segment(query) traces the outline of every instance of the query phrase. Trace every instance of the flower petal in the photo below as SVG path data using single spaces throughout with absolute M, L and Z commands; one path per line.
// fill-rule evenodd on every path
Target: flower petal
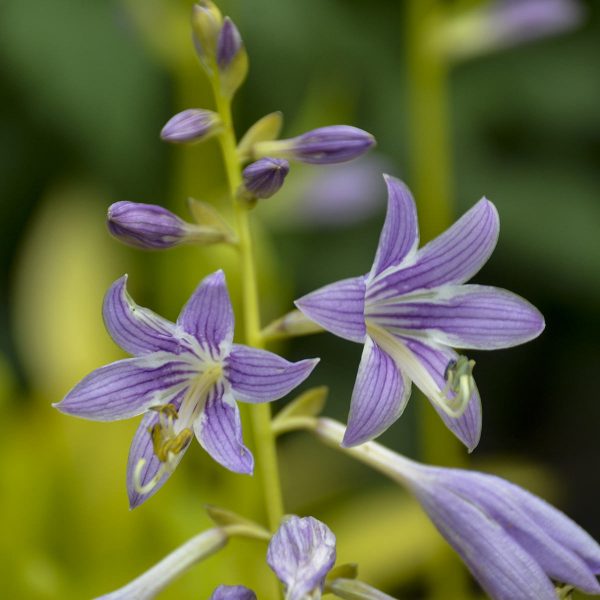
M 492 518 L 507 530 L 510 534 L 541 566 L 548 575 L 554 580 L 570 584 L 588 593 L 600 593 L 600 587 L 592 569 L 586 563 L 572 548 L 557 541 L 553 536 L 554 527 L 565 527 L 576 533 L 587 535 L 577 525 L 561 512 L 548 505 L 540 499 L 515 485 L 495 476 L 459 470 L 450 470 L 445 473 L 453 490 L 477 503 Z M 553 515 L 541 527 L 532 516 L 537 514 L 539 509 L 547 513 L 549 507 Z M 592 549 L 595 550 L 596 556 L 600 555 L 600 547 L 592 540 Z M 530 510 L 523 510 L 523 498 Z
M 208 345 L 211 350 L 218 351 L 222 343 L 230 344 L 233 339 L 234 317 L 230 299 L 223 271 L 219 270 L 203 279 L 190 298 L 180 313 L 177 323 L 187 332 L 191 334 L 203 345 Z
M 127 275 L 124 275 L 111 286 L 105 296 L 103 307 L 103 314 L 105 325 L 114 341 L 127 352 L 134 355 L 143 355 L 159 351 L 171 352 L 176 355 L 183 350 L 182 341 L 175 336 L 176 329 L 175 325 L 148 309 L 137 305 L 133 300 L 126 289 Z
M 543 316 L 535 307 L 522 298 L 506 290 L 489 286 L 471 285 L 448 285 L 436 290 L 426 297 L 412 300 L 399 298 L 397 302 L 369 305 L 366 316 L 381 327 L 399 335 L 421 337 L 425 336 L 436 343 L 455 347 L 487 350 L 511 347 L 528 341 L 538 336 L 545 327 Z
M 155 411 L 149 411 L 144 416 L 134 436 L 129 452 L 127 468 L 127 487 L 130 509 L 134 509 L 146 501 L 160 489 L 171 475 L 187 449 L 188 445 L 176 455 L 170 469 L 165 470 L 164 474 L 152 489 L 145 494 L 138 492 L 135 483 L 135 472 L 140 460 L 144 460 L 145 464 L 140 470 L 138 483 L 142 486 L 146 485 L 157 475 L 163 464 L 155 455 L 150 430 L 159 420 L 159 413 Z M 171 402 L 178 409 L 185 391 L 178 394 Z
M 254 465 L 253 455 L 243 443 L 241 422 L 238 407 L 231 393 L 225 391 L 224 383 L 217 383 L 210 391 L 203 411 L 194 423 L 194 431 L 199 442 L 215 461 L 233 472 L 244 474 L 252 474 Z
M 554 586 L 542 568 L 502 527 L 466 497 L 458 494 L 442 485 L 430 485 L 415 480 L 413 490 L 427 513 L 444 537 L 461 557 L 473 574 L 490 596 L 496 600 L 557 600 Z
M 400 180 L 390 176 L 384 175 L 388 191 L 388 205 L 385 223 L 380 237 L 376 255 L 370 276 L 375 277 L 389 267 L 399 264 L 415 252 L 419 241 L 419 232 L 415 202 L 407 186 Z
M 281 525 L 271 540 L 267 554 L 267 561 L 269 565 L 286 588 L 286 600 L 303 600 L 311 595 L 314 590 L 321 590 L 326 576 L 333 566 L 336 558 L 336 539 L 331 530 L 323 523 L 311 517 L 301 518 L 293 515 Z
M 459 284 L 465 282 L 481 269 L 491 254 L 497 242 L 499 231 L 499 221 L 496 209 L 491 202 L 483 198 L 446 231 L 423 247 L 417 253 L 415 263 L 407 267 L 384 272 L 369 285 L 366 298 L 374 301 L 408 293 L 415 290 L 435 288 L 447 283 Z
M 339 281 L 321 288 L 295 301 L 295 305 L 308 317 L 329 331 L 347 340 L 363 343 L 366 338 L 366 329 L 364 315 L 365 287 L 364 276 Z
M 237 586 L 221 585 L 216 588 L 208 600 L 257 600 L 256 594 L 253 591 L 246 587 L 241 585 Z
M 163 403 L 165 397 L 185 387 L 190 378 L 197 372 L 193 364 L 166 352 L 158 352 L 137 358 L 121 360 L 95 370 L 74 387 L 61 402 L 53 405 L 63 413 L 99 421 L 109 421 L 129 418 L 143 413 L 151 406 Z
M 385 431 L 399 418 L 403 411 L 410 395 L 410 380 L 406 380 L 394 360 L 368 337 L 363 352 L 353 393 L 347 427 L 342 444 L 343 447 L 350 447 L 363 443 L 376 437 Z
M 445 413 L 435 402 L 430 402 L 448 428 L 459 438 L 471 453 L 478 444 L 480 439 L 482 426 L 482 412 L 479 391 L 475 389 L 464 413 L 458 418 L 453 418 Z M 433 380 L 438 390 L 443 390 L 445 386 L 445 373 L 449 362 L 457 360 L 458 354 L 451 349 L 406 338 L 404 343 L 425 369 Z M 424 394 L 429 398 L 427 391 L 421 387 Z M 420 382 L 414 381 L 418 386 Z
M 226 360 L 225 376 L 231 385 L 233 394 L 237 400 L 254 403 L 268 402 L 282 398 L 306 379 L 319 361 L 319 359 L 308 359 L 293 363 L 273 353 L 243 345 L 234 344 L 230 353 Z

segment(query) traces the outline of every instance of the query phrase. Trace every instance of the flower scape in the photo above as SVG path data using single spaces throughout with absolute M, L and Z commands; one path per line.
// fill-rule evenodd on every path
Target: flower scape
M 415 383 L 449 429 L 471 453 L 482 435 L 482 402 L 473 374 L 475 362 L 464 352 L 508 348 L 536 339 L 545 328 L 544 318 L 534 306 L 511 291 L 470 282 L 492 254 L 499 236 L 499 213 L 493 203 L 483 197 L 441 235 L 419 247 L 418 212 L 410 190 L 400 179 L 384 174 L 388 197 L 387 213 L 370 272 L 326 285 L 295 300 L 296 309 L 263 328 L 260 319 L 257 269 L 248 219 L 253 209 L 283 190 L 296 162 L 325 166 L 355 160 L 375 146 L 374 136 L 351 125 L 327 125 L 281 140 L 282 114 L 270 113 L 254 124 L 238 142 L 233 129 L 231 103 L 248 71 L 248 59 L 241 33 L 211 0 L 203 0 L 193 6 L 192 27 L 195 52 L 213 93 L 216 109 L 189 108 L 171 118 L 160 132 L 163 141 L 182 145 L 217 140 L 223 155 L 232 212 L 223 216 L 209 203 L 190 201 L 195 223 L 187 222 L 162 206 L 120 201 L 108 208 L 108 230 L 117 240 L 139 249 L 161 251 L 183 244 L 231 246 L 238 256 L 242 292 L 243 344 L 234 342 L 234 314 L 223 270 L 204 276 L 174 323 L 135 303 L 127 290 L 127 275 L 115 281 L 106 294 L 103 307 L 104 325 L 117 345 L 132 356 L 98 368 L 73 387 L 55 407 L 64 414 L 97 421 L 113 421 L 142 416 L 128 455 L 126 484 L 130 507 L 135 510 L 164 486 L 195 439 L 214 461 L 236 475 L 251 475 L 259 466 L 267 524 L 218 508 L 207 508 L 215 526 L 198 534 L 128 584 L 102 599 L 152 599 L 191 566 L 220 551 L 234 537 L 245 537 L 255 542 L 278 592 L 265 600 L 316 600 L 326 593 L 342 599 L 389 599 L 393 597 L 358 578 L 357 565 L 337 562 L 337 540 L 330 527 L 313 516 L 286 515 L 279 484 L 276 437 L 285 431 L 306 430 L 317 440 L 375 469 L 407 489 L 487 594 L 497 600 L 554 600 L 567 597 L 575 589 L 599 595 L 600 546 L 572 520 L 540 498 L 497 476 L 467 469 L 430 466 L 398 454 L 373 441 L 401 418 Z M 283 398 L 308 379 L 320 358 L 291 361 L 263 348 L 271 338 L 288 338 L 325 331 L 363 346 L 346 425 L 320 415 L 325 400 L 318 387 L 302 394 L 271 418 L 270 403 Z M 259 596 L 232 572 L 230 579 L 212 591 L 211 600 L 255 600 Z M 239 404 L 249 405 L 253 450 L 244 442 Z

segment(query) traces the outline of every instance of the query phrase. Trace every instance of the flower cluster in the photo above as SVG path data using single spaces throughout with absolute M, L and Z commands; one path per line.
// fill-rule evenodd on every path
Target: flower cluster
M 108 333 L 130 357 L 93 370 L 54 406 L 63 413 L 97 421 L 118 420 L 143 415 L 130 448 L 127 470 L 127 492 L 133 509 L 157 492 L 174 471 L 194 438 L 215 461 L 233 473 L 252 475 L 255 457 L 244 441 L 238 402 L 248 403 L 263 420 L 253 435 L 259 457 L 274 456 L 276 435 L 301 427 L 406 486 L 486 591 L 497 600 L 553 600 L 562 584 L 600 595 L 600 545 L 561 512 L 513 484 L 488 474 L 423 465 L 394 453 L 372 441 L 401 417 L 415 382 L 451 431 L 471 452 L 480 440 L 482 420 L 480 395 L 473 376 L 474 361 L 454 349 L 490 350 L 511 347 L 532 340 L 544 330 L 544 318 L 532 304 L 504 289 L 467 283 L 489 259 L 499 236 L 499 217 L 495 206 L 484 197 L 442 234 L 420 248 L 416 205 L 408 188 L 400 180 L 385 175 L 389 206 L 370 272 L 327 285 L 296 300 L 297 309 L 261 331 L 247 214 L 261 200 L 281 190 L 290 169 L 288 160 L 322 165 L 343 162 L 359 157 L 375 144 L 373 136 L 355 127 L 340 125 L 319 128 L 288 139 L 278 139 L 282 124 L 280 112 L 264 116 L 236 144 L 229 103 L 248 73 L 248 59 L 242 38 L 234 23 L 209 0 L 194 5 L 192 20 L 194 48 L 214 91 L 216 111 L 189 108 L 172 117 L 161 131 L 162 140 L 180 144 L 201 142 L 214 137 L 220 142 L 227 167 L 236 224 L 234 228 L 208 203 L 189 200 L 195 223 L 188 223 L 161 206 L 119 201 L 108 209 L 108 228 L 117 239 L 139 248 L 161 250 L 183 243 L 236 245 L 241 255 L 246 309 L 246 344 L 234 343 L 234 316 L 224 273 L 220 270 L 203 278 L 174 323 L 135 303 L 127 290 L 127 275 L 117 280 L 106 293 L 102 312 Z M 269 542 L 265 560 L 283 587 L 286 600 L 317 600 L 326 592 L 343 599 L 391 600 L 386 594 L 357 579 L 356 566 L 335 566 L 337 538 L 325 524 L 312 517 L 283 517 L 282 507 L 270 512 L 270 531 L 246 518 L 215 508 L 207 509 L 216 527 L 195 536 L 144 574 L 103 599 L 152 598 L 185 569 L 219 550 L 235 535 Z M 271 420 L 267 403 L 283 398 L 308 378 L 319 358 L 291 362 L 263 348 L 269 331 L 298 335 L 326 331 L 363 346 L 346 427 L 319 416 L 325 396 L 316 389 L 303 394 Z M 214 589 L 211 600 L 257 600 L 255 592 L 237 582 Z

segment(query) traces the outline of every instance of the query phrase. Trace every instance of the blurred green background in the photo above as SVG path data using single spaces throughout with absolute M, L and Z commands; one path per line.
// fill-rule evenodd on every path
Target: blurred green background
M 135 300 L 172 319 L 201 277 L 224 264 L 235 302 L 238 294 L 234 253 L 227 250 L 180 248 L 163 253 L 144 253 L 123 247 L 107 235 L 104 219 L 108 205 L 123 199 L 166 205 L 184 216 L 187 195 L 221 204 L 225 182 L 216 142 L 190 148 L 169 148 L 157 139 L 161 127 L 174 112 L 190 107 L 211 107 L 207 84 L 194 59 L 188 25 L 190 0 L 5 0 L 0 6 L 0 486 L 2 598 L 85 599 L 121 586 L 208 524 L 202 505 L 210 502 L 260 517 L 258 488 L 252 480 L 227 474 L 194 445 L 167 486 L 144 506 L 129 513 L 124 482 L 127 451 L 137 422 L 95 424 L 61 416 L 51 408 L 88 371 L 122 356 L 103 329 L 100 307 L 107 285 L 127 271 Z M 541 308 L 548 327 L 541 338 L 523 347 L 492 353 L 475 353 L 477 382 L 484 402 L 484 437 L 468 464 L 508 476 L 556 503 L 599 539 L 600 451 L 598 392 L 600 272 L 600 5 L 589 1 L 581 25 L 573 31 L 477 57 L 452 68 L 448 81 L 453 189 L 458 216 L 484 194 L 496 203 L 502 220 L 499 247 L 476 281 L 512 289 Z M 323 125 L 347 122 L 372 132 L 378 140 L 377 152 L 354 164 L 361 176 L 350 186 L 346 168 L 294 167 L 281 194 L 258 207 L 254 224 L 258 245 L 264 323 L 290 309 L 292 299 L 329 282 L 370 269 L 386 205 L 382 169 L 411 183 L 410 107 L 408 101 L 406 3 L 391 0 L 366 3 L 360 0 L 228 0 L 219 6 L 236 21 L 250 53 L 251 72 L 235 103 L 238 135 L 268 111 L 282 110 L 286 118 L 285 136 Z M 340 561 L 359 561 L 362 578 L 402 598 L 428 598 L 426 572 L 447 560 L 444 543 L 412 501 L 391 483 L 298 433 L 281 440 L 281 466 L 287 510 L 322 518 L 338 535 Z M 360 353 L 360 347 L 323 334 L 276 348 L 292 359 L 317 355 L 323 360 L 309 383 L 332 388 L 326 414 L 345 420 Z M 264 546 L 236 540 L 221 554 L 188 573 L 161 598 L 205 598 L 218 583 L 246 583 L 262 591 Z M 423 400 L 414 397 L 403 417 L 380 441 L 414 458 L 419 456 L 417 419 Z M 337 203 L 328 206 L 322 194 L 333 188 Z

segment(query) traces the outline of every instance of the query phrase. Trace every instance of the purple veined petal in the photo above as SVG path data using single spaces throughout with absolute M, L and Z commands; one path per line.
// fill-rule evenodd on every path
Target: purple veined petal
M 280 190 L 289 171 L 289 164 L 287 160 L 266 157 L 258 160 L 248 165 L 243 171 L 244 188 L 254 197 L 264 199 L 269 198 Z
M 506 290 L 489 286 L 471 285 L 446 285 L 421 298 L 398 298 L 398 302 L 375 303 L 368 306 L 367 315 L 381 327 L 400 335 L 420 337 L 425 336 L 436 343 L 455 347 L 488 350 L 511 347 L 535 339 L 543 330 L 545 325 L 543 316 L 535 307 L 521 297 Z
M 553 538 L 554 525 L 567 527 L 576 533 L 584 532 L 563 513 L 547 505 L 540 499 L 501 478 L 482 473 L 453 469 L 440 472 L 442 477 L 447 478 L 453 491 L 464 496 L 478 505 L 493 519 L 501 525 L 540 565 L 553 580 L 570 584 L 588 593 L 600 594 L 600 587 L 593 570 L 580 555 L 570 547 Z M 552 518 L 541 527 L 532 516 L 538 514 L 538 505 L 542 510 L 547 507 L 552 509 Z M 592 546 L 597 558 L 600 554 L 600 547 L 592 540 Z M 524 497 L 531 511 L 524 510 L 521 504 Z
M 303 600 L 311 596 L 313 591 L 322 589 L 325 578 L 335 563 L 336 555 L 336 539 L 331 530 L 323 523 L 311 517 L 301 518 L 293 515 L 281 525 L 271 540 L 267 554 L 267 562 L 276 575 L 286 588 L 286 600 Z
M 367 299 L 374 302 L 395 296 L 407 294 L 416 290 L 434 288 L 448 283 L 457 284 L 464 283 L 480 270 L 491 254 L 497 242 L 499 231 L 499 220 L 497 210 L 491 202 L 483 198 L 468 211 L 446 231 L 417 251 L 415 263 L 407 267 L 386 271 L 369 284 L 367 291 Z
M 309 318 L 327 330 L 345 339 L 363 344 L 366 339 L 366 328 L 364 315 L 365 297 L 365 282 L 363 276 L 338 281 L 312 292 L 295 301 L 295 305 Z
M 466 497 L 458 494 L 442 485 L 428 485 L 415 480 L 412 487 L 422 506 L 443 536 L 459 555 L 488 594 L 496 600 L 557 600 L 554 586 L 540 565 L 496 522 Z
M 257 600 L 256 594 L 253 591 L 246 587 L 241 585 L 232 586 L 226 585 L 221 585 L 215 589 L 209 600 Z
M 293 363 L 273 353 L 243 345 L 234 344 L 225 364 L 225 376 L 231 385 L 232 392 L 236 399 L 244 402 L 257 403 L 267 402 L 280 399 L 286 395 L 306 379 L 319 361 L 319 359 L 308 359 Z
M 170 469 L 164 471 L 163 475 L 156 484 L 146 494 L 140 493 L 136 488 L 135 473 L 140 460 L 144 460 L 145 464 L 140 470 L 138 483 L 142 486 L 148 485 L 162 468 L 163 464 L 155 455 L 150 431 L 159 419 L 159 413 L 155 411 L 147 411 L 136 431 L 129 451 L 126 480 L 130 509 L 134 509 L 146 501 L 158 491 L 172 474 L 175 468 L 185 453 L 189 445 L 176 455 Z M 168 401 L 178 409 L 186 390 L 182 390 Z
M 381 234 L 376 255 L 370 276 L 373 278 L 389 267 L 399 265 L 404 261 L 410 258 L 417 250 L 419 239 L 419 232 L 415 202 L 407 186 L 400 180 L 390 176 L 384 175 L 388 191 L 388 206 L 385 223 Z
M 106 328 L 114 341 L 127 352 L 134 355 L 144 355 L 159 351 L 163 351 L 178 354 L 184 349 L 181 339 L 177 339 L 175 325 L 148 309 L 140 306 L 135 303 L 126 289 L 127 275 L 125 275 L 111 285 L 105 296 L 103 307 L 103 315 Z
M 393 359 L 368 337 L 363 352 L 353 393 L 347 427 L 342 444 L 343 447 L 351 447 L 373 439 L 389 428 L 401 415 L 409 398 L 411 386 L 410 381 L 405 378 Z
M 180 313 L 177 323 L 187 332 L 192 335 L 203 345 L 208 345 L 213 351 L 218 352 L 222 343 L 229 344 L 233 341 L 234 317 L 230 299 L 223 271 L 219 270 L 203 279 L 190 298 Z
M 185 387 L 193 376 L 198 372 L 194 364 L 164 351 L 136 358 L 121 360 L 95 370 L 74 387 L 61 402 L 53 405 L 60 411 L 66 414 L 99 421 L 111 421 L 129 418 L 145 412 L 150 406 L 162 404 L 165 398 Z
M 475 389 L 465 411 L 460 418 L 453 418 L 440 409 L 434 401 L 431 404 L 447 426 L 467 448 L 470 453 L 475 449 L 480 440 L 482 425 L 482 412 L 480 395 L 477 389 Z M 407 338 L 402 341 L 429 373 L 439 390 L 443 390 L 445 386 L 445 374 L 448 364 L 452 361 L 456 361 L 458 357 L 457 353 L 451 349 L 433 344 Z M 422 390 L 428 398 L 426 391 Z
M 252 454 L 243 443 L 241 422 L 238 407 L 231 393 L 225 391 L 225 385 L 221 382 L 215 385 L 210 391 L 203 411 L 194 423 L 194 430 L 197 438 L 202 446 L 214 460 L 226 468 L 234 472 L 244 474 L 253 474 L 254 460 Z

